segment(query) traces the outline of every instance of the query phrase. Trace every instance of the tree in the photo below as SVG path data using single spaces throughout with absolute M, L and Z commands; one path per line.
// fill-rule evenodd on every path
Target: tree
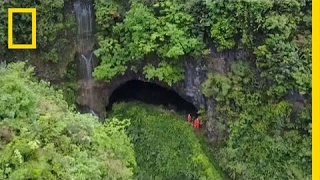
M 110 178 L 117 178 L 130 179 L 133 174 L 133 170 L 136 165 L 134 151 L 131 143 L 125 131 L 125 127 L 128 126 L 129 120 L 110 119 L 106 124 L 99 123 L 98 119 L 88 114 L 80 114 L 68 108 L 67 104 L 62 98 L 62 93 L 53 90 L 48 83 L 42 81 L 37 82 L 32 75 L 33 69 L 29 67 L 26 67 L 24 63 L 13 63 L 5 67 L 0 67 L 0 98 L 1 102 L 0 109 L 0 179 L 84 179 L 95 178 L 99 179 Z

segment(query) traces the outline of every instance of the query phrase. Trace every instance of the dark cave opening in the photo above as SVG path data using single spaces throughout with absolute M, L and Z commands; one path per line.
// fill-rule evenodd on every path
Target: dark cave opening
M 181 114 L 186 114 L 190 113 L 193 117 L 197 115 L 197 110 L 195 106 L 191 103 L 182 98 L 179 94 L 174 91 L 158 85 L 153 83 L 146 82 L 138 80 L 131 80 L 121 85 L 116 89 L 114 90 L 109 99 L 109 103 L 105 110 L 112 111 L 112 104 L 119 102 L 140 101 L 149 104 L 157 105 L 161 105 L 167 109 L 173 110 Z

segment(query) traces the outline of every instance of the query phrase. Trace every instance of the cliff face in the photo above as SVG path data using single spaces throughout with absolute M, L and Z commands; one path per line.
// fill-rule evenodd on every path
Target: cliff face
M 209 55 L 200 59 L 196 59 L 189 57 L 184 57 L 184 80 L 178 82 L 170 86 L 156 79 L 151 80 L 147 80 L 142 72 L 145 64 L 155 62 L 157 57 L 152 55 L 148 56 L 135 70 L 131 70 L 120 76 L 115 77 L 110 82 L 100 81 L 94 81 L 91 76 L 94 67 L 99 63 L 99 59 L 95 58 L 92 52 L 94 52 L 96 41 L 94 37 L 95 31 L 94 24 L 95 20 L 93 4 L 92 0 L 74 0 L 67 3 L 63 9 L 63 13 L 65 17 L 72 17 L 72 23 L 76 26 L 73 30 L 69 29 L 59 36 L 57 40 L 64 39 L 68 42 L 62 53 L 58 54 L 59 59 L 55 62 L 45 61 L 43 55 L 37 51 L 30 51 L 30 55 L 26 56 L 27 52 L 21 52 L 13 53 L 16 57 L 12 59 L 19 59 L 23 58 L 28 60 L 29 64 L 35 66 L 35 70 L 39 78 L 49 81 L 53 84 L 68 90 L 70 84 L 72 84 L 72 91 L 68 94 L 74 98 L 71 100 L 81 107 L 89 107 L 89 110 L 94 112 L 104 118 L 106 114 L 106 107 L 109 103 L 109 99 L 112 93 L 123 84 L 131 80 L 138 80 L 152 83 L 174 91 L 180 95 L 185 100 L 193 104 L 198 110 L 203 107 L 208 111 L 206 125 L 209 137 L 214 137 L 215 120 L 213 115 L 215 102 L 205 97 L 201 92 L 201 85 L 206 79 L 208 71 L 214 71 L 223 74 L 227 73 L 230 62 L 239 59 L 245 55 L 241 52 L 230 51 L 222 53 L 218 53 L 213 46 Z
M 79 89 L 76 101 L 80 106 L 89 106 L 90 98 L 90 89 L 93 91 L 92 110 L 96 112 L 102 117 L 106 115 L 105 107 L 108 105 L 111 94 L 124 83 L 133 80 L 139 80 L 156 84 L 174 91 L 178 93 L 182 98 L 191 103 L 199 110 L 201 106 L 205 107 L 207 114 L 206 128 L 210 139 L 214 139 L 216 137 L 215 130 L 216 125 L 213 112 L 215 103 L 212 99 L 209 99 L 204 96 L 201 91 L 201 85 L 206 80 L 208 71 L 212 71 L 224 74 L 227 72 L 228 64 L 241 58 L 246 55 L 242 52 L 235 52 L 231 51 L 226 53 L 218 53 L 213 50 L 211 54 L 207 57 L 202 59 L 185 58 L 185 76 L 184 80 L 170 86 L 158 80 L 147 80 L 142 73 L 142 69 L 140 68 L 135 71 L 129 71 L 122 76 L 118 76 L 111 81 L 110 82 L 96 81 L 92 84 L 88 83 L 85 79 L 78 79 L 78 85 Z M 151 58 L 148 62 L 152 61 Z
M 184 80 L 169 86 L 167 84 L 156 79 L 148 80 L 144 76 L 142 68 L 148 63 L 155 62 L 156 57 L 151 55 L 133 71 L 128 71 L 124 74 L 116 77 L 110 82 L 100 81 L 94 81 L 91 74 L 95 65 L 96 67 L 100 60 L 93 56 L 93 52 L 97 43 L 94 37 L 95 31 L 95 19 L 93 4 L 93 0 L 72 0 L 64 4 L 63 11 L 60 12 L 66 17 L 70 17 L 70 23 L 74 29 L 68 29 L 59 34 L 56 40 L 58 45 L 62 39 L 67 42 L 62 51 L 56 54 L 58 58 L 55 62 L 46 60 L 43 53 L 37 50 L 31 51 L 12 51 L 13 56 L 11 60 L 19 60 L 23 59 L 35 67 L 35 71 L 38 77 L 48 81 L 57 86 L 69 91 L 67 95 L 72 97 L 70 102 L 74 102 L 80 107 L 89 107 L 89 110 L 94 112 L 102 117 L 106 117 L 106 107 L 109 103 L 111 94 L 123 84 L 131 80 L 138 80 L 155 84 L 174 91 L 178 94 L 185 100 L 193 104 L 198 110 L 202 107 L 206 108 L 208 114 L 206 123 L 209 137 L 214 137 L 214 133 L 215 121 L 213 113 L 215 102 L 204 97 L 201 91 L 201 84 L 206 80 L 207 72 L 213 70 L 223 74 L 227 72 L 227 68 L 229 63 L 240 58 L 243 54 L 236 52 L 217 53 L 213 47 L 211 54 L 201 59 L 194 59 L 190 57 L 183 58 L 184 64 Z
M 25 61 L 29 64 L 35 67 L 36 74 L 42 79 L 55 83 L 61 83 L 65 78 L 66 71 L 68 64 L 74 60 L 74 56 L 76 51 L 75 32 L 76 23 L 74 13 L 72 9 L 72 1 L 56 1 L 49 3 L 46 1 L 20 1 L 13 0 L 9 1 L 0 1 L 0 19 L 1 25 L 0 32 L 1 36 L 0 41 L 0 63 L 4 62 L 8 63 L 16 61 Z M 8 8 L 36 8 L 36 49 L 8 49 Z M 33 24 L 30 13 L 14 13 L 14 23 L 12 24 L 13 40 L 14 44 L 20 43 L 23 44 L 28 44 L 31 40 L 31 24 Z
M 216 149 L 212 154 L 219 163 L 220 167 L 235 179 L 308 179 L 311 175 L 311 134 L 312 130 L 311 97 L 311 3 L 298 1 L 286 2 L 281 1 L 256 3 L 235 1 L 231 3 L 203 1 L 155 1 L 165 3 L 153 4 L 154 1 L 146 1 L 148 6 L 138 2 L 135 6 L 127 6 L 128 0 L 113 4 L 114 1 L 96 0 L 59 0 L 48 3 L 44 1 L 28 1 L 29 5 L 37 5 L 38 45 L 37 50 L 10 50 L 0 47 L 0 64 L 4 61 L 26 60 L 35 67 L 38 77 L 48 81 L 63 90 L 66 100 L 71 104 L 75 103 L 80 111 L 90 112 L 104 118 L 109 112 L 111 104 L 116 101 L 137 99 L 147 103 L 154 103 L 163 105 L 182 114 L 190 113 L 194 116 L 196 109 L 201 110 L 200 117 L 205 122 L 202 126 L 206 130 L 206 135 Z M 16 22 L 20 22 L 19 37 L 27 34 L 24 30 L 29 24 L 21 18 Z M 6 12 L 0 2 L 0 21 L 6 21 Z M 211 47 L 210 53 L 199 58 L 193 57 L 209 52 L 204 47 Z M 17 0 L 11 0 L 23 6 L 26 2 Z M 6 34 L 6 29 L 0 28 L 0 36 Z M 100 81 L 92 79 L 92 71 L 96 68 L 94 75 Z M 0 38 L 0 43 L 5 44 L 4 38 Z M 2 1 L 9 6 L 11 1 Z M 158 77 L 151 80 L 145 77 Z M 239 50 L 246 46 L 248 50 Z M 191 2 L 190 6 L 183 4 Z M 168 14 L 159 13 L 170 11 Z
M 94 49 L 94 14 L 92 6 L 92 1 L 87 0 L 85 1 L 73 1 L 73 5 L 69 5 L 65 14 L 71 14 L 75 17 L 74 19 L 77 24 L 78 30 L 77 36 L 69 36 L 70 43 L 63 56 L 65 58 L 57 63 L 51 63 L 43 61 L 39 58 L 35 57 L 30 63 L 36 66 L 36 71 L 39 77 L 50 81 L 54 83 L 59 84 L 66 81 L 66 77 L 69 70 L 69 65 L 74 66 L 77 76 L 71 81 L 76 85 L 75 98 L 76 104 L 82 107 L 87 107 L 103 118 L 106 114 L 106 107 L 109 103 L 109 99 L 112 93 L 123 84 L 131 80 L 139 80 L 156 84 L 174 91 L 178 93 L 182 98 L 191 103 L 199 110 L 202 105 L 207 111 L 207 118 L 206 125 L 208 132 L 208 136 L 211 138 L 215 137 L 214 130 L 215 126 L 214 111 L 214 101 L 204 97 L 201 91 L 201 85 L 206 79 L 208 71 L 214 71 L 223 74 L 227 73 L 230 62 L 239 59 L 244 56 L 244 52 L 239 52 L 231 51 L 222 53 L 218 53 L 213 46 L 209 55 L 201 59 L 194 59 L 188 56 L 184 60 L 184 71 L 185 79 L 170 86 L 156 79 L 152 80 L 147 80 L 142 73 L 142 68 L 146 64 L 140 64 L 135 71 L 128 71 L 123 75 L 115 77 L 112 81 L 108 82 L 100 81 L 93 81 L 91 74 L 93 69 L 100 60 L 94 57 L 89 58 Z M 146 58 L 145 63 L 149 63 L 156 59 L 155 55 Z

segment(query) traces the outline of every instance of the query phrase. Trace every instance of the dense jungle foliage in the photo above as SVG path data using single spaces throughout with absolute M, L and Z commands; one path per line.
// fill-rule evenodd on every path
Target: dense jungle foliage
M 132 140 L 136 154 L 137 160 L 137 167 L 135 171 L 135 178 L 140 179 L 221 179 L 221 177 L 208 157 L 202 148 L 199 140 L 196 136 L 192 127 L 183 117 L 167 110 L 161 109 L 157 106 L 153 106 L 136 102 L 124 103 L 114 105 L 111 117 L 119 119 L 131 119 L 131 122 L 127 129 L 127 133 Z
M 147 1 L 143 0 L 134 0 L 127 4 L 121 1 L 111 1 L 95 0 L 95 6 L 98 29 L 97 36 L 100 46 L 95 52 L 102 62 L 94 71 L 94 76 L 98 79 L 110 80 L 115 76 L 123 73 L 134 66 L 147 63 L 142 71 L 148 79 L 156 78 L 171 85 L 182 79 L 184 58 L 190 56 L 195 58 L 208 57 L 208 49 L 215 49 L 220 52 L 243 50 L 249 55 L 244 59 L 230 63 L 230 72 L 223 74 L 209 71 L 207 82 L 203 83 L 202 91 L 207 97 L 215 100 L 216 104 L 215 108 L 216 132 L 220 142 L 216 146 L 217 153 L 213 154 L 219 161 L 221 167 L 234 179 L 311 179 L 311 1 L 300 1 L 296 0 L 284 1 L 227 1 L 216 0 L 202 1 L 164 0 Z M 157 64 L 148 64 L 148 57 L 151 53 L 158 58 Z
M 155 106 L 145 105 L 138 103 L 131 103 L 114 105 L 113 112 L 105 124 L 101 124 L 96 117 L 86 114 L 80 114 L 75 112 L 67 106 L 60 91 L 56 91 L 47 83 L 43 81 L 38 82 L 33 76 L 33 68 L 26 67 L 24 63 L 12 63 L 5 67 L 0 67 L 0 83 L 5 85 L 0 88 L 0 96 L 1 100 L 0 111 L 0 179 L 7 179 L 119 179 L 221 179 L 220 175 L 202 148 L 199 140 L 190 124 L 182 120 L 182 117 L 170 111 L 161 109 Z
M 311 179 L 311 16 L 311 0 L 265 0 L 257 1 L 245 0 L 241 1 L 225 0 L 133 0 L 129 1 L 115 0 L 94 0 L 98 47 L 94 52 L 101 61 L 93 73 L 96 79 L 108 81 L 117 76 L 142 66 L 144 76 L 149 79 L 156 78 L 171 85 L 184 79 L 184 58 L 205 59 L 208 65 L 213 63 L 212 54 L 244 51 L 246 55 L 240 60 L 226 63 L 226 73 L 218 73 L 208 68 L 208 76 L 201 89 L 204 95 L 215 102 L 214 114 L 215 130 L 218 140 L 214 145 L 215 151 L 211 155 L 217 160 L 220 167 L 233 179 Z M 8 162 L 5 156 L 0 156 L 0 169 L 3 178 L 20 178 L 32 171 L 25 165 L 25 161 L 31 162 L 37 169 L 29 178 L 44 177 L 86 178 L 90 176 L 91 169 L 98 169 L 104 166 L 98 159 L 105 157 L 96 153 L 96 149 L 110 149 L 117 155 L 122 152 L 119 148 L 104 144 L 93 150 L 75 140 L 73 136 L 64 131 L 69 122 L 77 122 L 87 136 L 100 142 L 101 138 L 110 142 L 114 136 L 121 136 L 129 154 L 128 156 L 116 156 L 118 162 L 130 162 L 133 168 L 135 164 L 131 156 L 133 151 L 123 132 L 108 135 L 106 129 L 122 128 L 127 125 L 115 120 L 115 125 L 99 125 L 92 117 L 76 114 L 71 111 L 63 109 L 62 101 L 53 99 L 49 85 L 28 85 L 37 83 L 28 79 L 19 81 L 27 74 L 20 65 L 9 65 L 8 69 L 1 69 L 1 102 L 9 102 L 0 104 L 0 119 L 2 131 L 15 138 L 0 143 L 14 142 L 9 146 L 1 145 L 0 153 L 11 153 L 17 160 Z M 13 52 L 7 50 L 7 7 L 37 7 L 37 50 L 22 52 L 39 53 L 48 61 L 55 62 L 63 61 L 60 56 L 67 44 L 72 43 L 72 39 L 67 37 L 75 26 L 74 17 L 64 12 L 72 0 L 2 0 L 0 4 L 0 61 L 5 57 L 15 57 Z M 14 33 L 19 35 L 17 41 L 30 41 L 30 17 L 26 16 L 14 16 Z M 120 163 L 124 174 L 102 170 L 96 177 L 105 177 L 108 173 L 127 178 L 135 174 L 143 173 L 144 168 L 135 173 L 129 166 Z M 36 140 L 44 132 L 50 131 L 51 122 L 60 129 L 43 136 L 49 140 Z M 39 107 L 39 97 L 47 100 L 49 110 Z M 75 164 L 81 169 L 79 173 L 68 167 Z M 48 142 L 53 139 L 57 139 L 58 146 L 53 146 Z M 70 142 L 70 148 L 63 147 L 61 142 Z M 56 114 L 46 115 L 55 108 Z M 31 154 L 29 159 L 20 158 Z M 42 128 L 35 129 L 33 123 Z M 7 119 L 18 119 L 13 122 Z
M 54 91 L 48 83 L 42 81 L 38 82 L 32 75 L 33 69 L 25 67 L 24 63 L 12 63 L 5 67 L 0 68 L 0 169 L 0 179 L 108 179 L 112 178 L 131 179 L 133 175 L 133 170 L 136 166 L 135 153 L 129 138 L 124 130 L 129 124 L 128 120 L 119 120 L 115 118 L 109 119 L 107 124 L 101 124 L 96 117 L 86 114 L 80 114 L 68 108 L 67 104 L 63 99 L 61 92 Z
M 37 50 L 31 50 L 17 51 L 20 53 L 24 52 L 27 55 L 31 55 L 35 53 L 42 56 L 43 60 L 54 62 L 62 61 L 62 54 L 68 44 L 73 43 L 73 39 L 67 36 L 74 33 L 76 29 L 75 17 L 70 13 L 64 13 L 65 7 L 72 1 L 56 0 L 22 0 L 24 1 L 16 0 L 2 0 L 0 3 L 0 54 L 8 60 L 15 57 L 14 50 L 7 50 L 8 38 L 7 39 L 8 18 L 8 8 L 36 8 L 37 18 L 36 24 L 37 40 Z M 31 42 L 31 13 L 13 13 L 13 43 L 30 44 Z

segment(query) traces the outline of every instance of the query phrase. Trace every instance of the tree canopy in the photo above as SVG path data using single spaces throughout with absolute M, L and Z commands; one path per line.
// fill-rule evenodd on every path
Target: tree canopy
M 194 60 L 205 59 L 208 73 L 206 81 L 202 84 L 201 91 L 207 99 L 214 102 L 213 117 L 208 117 L 213 123 L 218 140 L 214 146 L 216 150 L 212 154 L 218 161 L 221 168 L 233 179 L 311 179 L 311 38 L 311 1 L 287 0 L 236 1 L 232 0 L 132 0 L 128 1 L 116 0 L 94 0 L 97 46 L 94 52 L 100 61 L 93 73 L 95 79 L 108 81 L 131 70 L 140 70 L 148 80 L 157 79 L 171 85 L 184 79 L 185 58 Z M 130 178 L 136 165 L 133 147 L 130 143 L 124 129 L 128 127 L 127 120 L 112 119 L 105 125 L 100 125 L 94 117 L 87 115 L 81 115 L 68 108 L 60 93 L 54 91 L 46 82 L 39 82 L 33 78 L 31 69 L 18 62 L 0 70 L 0 96 L 1 100 L 0 109 L 0 178 L 28 178 L 47 177 L 83 179 L 90 177 L 100 178 L 109 177 Z M 12 0 L 0 2 L 0 30 L 0 51 L 0 55 L 19 55 L 6 49 L 7 39 L 7 7 L 37 7 L 38 15 L 38 50 L 33 52 L 40 53 L 46 60 L 54 62 L 64 61 L 60 56 L 66 46 L 72 42 L 68 36 L 75 27 L 75 18 L 63 12 L 71 1 L 67 0 Z M 245 52 L 246 56 L 241 59 L 226 62 L 225 73 L 218 73 L 209 64 L 215 65 L 211 56 L 215 53 L 226 54 L 239 51 Z M 21 35 L 15 40 L 29 42 L 29 28 L 30 16 L 15 16 L 14 33 Z
M 61 92 L 58 92 L 51 88 L 48 83 L 41 81 L 36 81 L 32 75 L 33 69 L 28 67 L 23 63 L 12 63 L 5 67 L 0 68 L 0 140 L 0 179 L 93 179 L 128 179 L 132 178 L 133 170 L 136 165 L 134 149 L 125 131 L 125 127 L 129 125 L 129 120 L 119 120 L 115 118 L 111 119 L 105 124 L 101 124 L 96 117 L 88 114 L 79 114 L 68 108 L 67 104 L 63 99 Z
M 207 80 L 202 84 L 202 92 L 208 98 L 214 100 L 215 104 L 213 119 L 216 125 L 215 132 L 220 139 L 216 157 L 220 160 L 220 165 L 233 179 L 311 179 L 311 173 L 311 1 L 300 1 L 296 0 L 284 1 L 277 0 L 251 1 L 214 0 L 204 1 L 162 0 L 151 1 L 141 0 L 133 0 L 128 3 L 121 1 L 110 1 L 96 0 L 95 5 L 98 30 L 97 34 L 99 46 L 95 52 L 97 56 L 101 58 L 101 63 L 94 71 L 95 78 L 108 81 L 119 74 L 124 74 L 132 66 L 144 64 L 143 72 L 148 79 L 156 78 L 171 85 L 183 79 L 184 65 L 184 57 L 192 57 L 195 61 L 200 58 L 207 57 L 208 49 L 223 53 L 241 50 L 246 51 L 247 56 L 235 62 L 228 62 L 227 73 L 217 73 L 213 69 L 209 69 Z M 153 64 L 149 64 L 148 58 L 150 54 L 154 55 Z M 212 63 L 208 57 L 207 64 Z

